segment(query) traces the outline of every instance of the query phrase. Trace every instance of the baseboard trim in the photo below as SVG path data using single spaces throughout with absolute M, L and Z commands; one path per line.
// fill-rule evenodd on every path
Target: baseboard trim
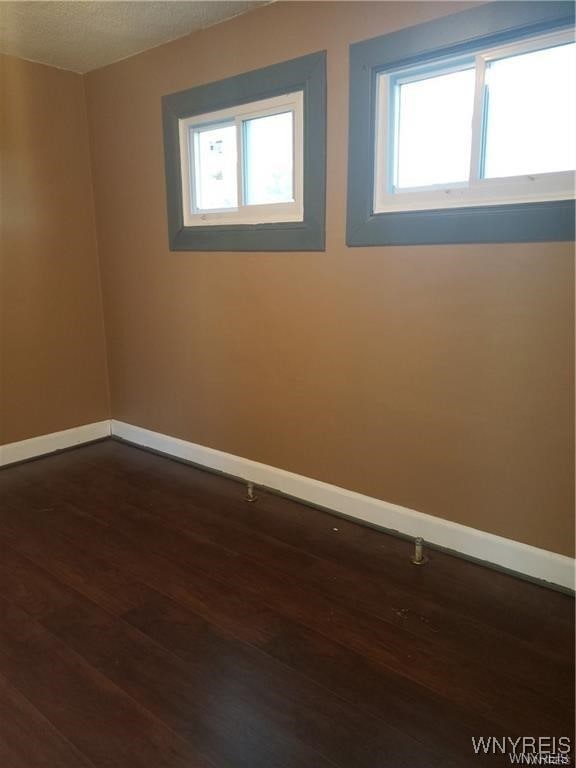
M 86 443 L 109 437 L 111 433 L 111 423 L 109 419 L 104 421 L 88 424 L 7 444 L 0 445 L 0 467 L 34 458 Z
M 263 486 L 283 494 L 389 531 L 410 537 L 420 536 L 433 545 L 471 559 L 564 589 L 574 591 L 575 567 L 574 559 L 423 513 L 264 464 L 112 419 L 111 426 L 112 435 L 131 443 L 157 451 L 191 463 Z

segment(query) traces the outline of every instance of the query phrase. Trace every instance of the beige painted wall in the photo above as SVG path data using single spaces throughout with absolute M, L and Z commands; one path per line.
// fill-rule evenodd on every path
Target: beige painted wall
M 114 418 L 257 460 L 557 552 L 572 554 L 574 535 L 573 435 L 574 275 L 573 244 L 346 248 L 345 240 L 348 44 L 460 8 L 455 3 L 278 3 L 88 75 L 87 92 Z M 327 248 L 325 253 L 171 253 L 167 247 L 160 98 L 165 94 L 322 49 L 328 50 L 328 161 Z
M 4 56 L 0 58 L 0 442 L 7 443 L 109 418 L 109 408 L 103 320 L 98 269 L 83 79 L 78 75 Z

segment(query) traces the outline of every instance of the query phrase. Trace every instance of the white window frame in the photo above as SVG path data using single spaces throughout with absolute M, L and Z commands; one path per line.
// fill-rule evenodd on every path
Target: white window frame
M 304 102 L 302 90 L 291 93 L 186 118 L 179 120 L 180 163 L 182 190 L 183 223 L 185 227 L 246 224 L 250 225 L 287 222 L 302 222 L 304 218 L 303 191 L 304 179 L 303 155 L 304 133 L 303 106 Z M 293 182 L 294 200 L 290 202 L 255 205 L 244 204 L 245 175 L 243 149 L 243 123 L 247 120 L 279 114 L 291 111 L 293 118 Z M 216 209 L 196 209 L 194 201 L 194 167 L 194 136 L 196 131 L 221 123 L 236 124 L 238 204 L 236 208 Z
M 481 172 L 486 96 L 486 67 L 489 62 L 507 57 L 574 42 L 573 30 L 537 36 L 518 42 L 488 49 L 466 56 L 452 57 L 414 67 L 383 72 L 377 74 L 373 213 L 458 208 L 572 199 L 575 195 L 575 172 L 569 171 L 497 178 L 481 178 Z M 394 146 L 397 142 L 396 110 L 393 101 L 396 97 L 397 85 L 462 69 L 469 65 L 476 73 L 469 181 L 467 182 L 408 188 L 394 188 L 393 181 Z

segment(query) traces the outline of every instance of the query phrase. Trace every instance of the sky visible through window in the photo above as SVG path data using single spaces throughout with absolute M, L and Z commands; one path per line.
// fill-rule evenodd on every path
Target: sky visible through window
M 249 120 L 244 122 L 245 138 L 245 204 L 263 204 L 289 202 L 293 200 L 293 115 L 291 111 Z
M 486 116 L 483 143 L 483 178 L 495 178 L 573 170 L 576 165 L 576 45 L 572 43 L 499 59 L 486 64 Z M 398 110 L 394 178 L 393 183 L 396 188 L 403 189 L 467 182 L 470 174 L 475 68 L 459 70 L 397 85 L 397 104 Z
M 488 106 L 485 164 L 484 176 L 489 178 L 570 170 L 576 168 L 576 44 L 569 44 L 498 60 L 490 63 L 487 70 Z
M 399 112 L 396 178 L 395 187 L 406 188 L 467 181 L 469 173 L 475 76 L 473 67 L 462 71 L 458 71 L 400 85 L 398 103 Z

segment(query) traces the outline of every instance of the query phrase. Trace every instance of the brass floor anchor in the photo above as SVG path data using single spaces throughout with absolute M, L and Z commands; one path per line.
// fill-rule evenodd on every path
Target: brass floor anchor
M 252 503 L 257 501 L 257 497 L 255 493 L 255 487 L 253 482 L 247 482 L 247 494 L 245 498 L 245 501 Z
M 417 537 L 414 541 L 414 553 L 411 559 L 412 564 L 420 566 L 428 562 L 428 558 L 424 554 L 424 541 L 421 537 Z

